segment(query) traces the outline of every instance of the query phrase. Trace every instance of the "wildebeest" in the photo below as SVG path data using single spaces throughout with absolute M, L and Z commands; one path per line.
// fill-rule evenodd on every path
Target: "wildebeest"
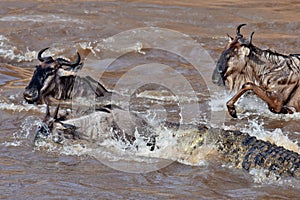
M 83 96 L 83 94 L 87 89 L 92 90 L 97 97 L 104 96 L 111 93 L 105 89 L 103 85 L 88 76 L 86 77 L 81 77 L 77 76 L 77 72 L 82 68 L 81 58 L 79 53 L 77 53 L 77 58 L 75 62 L 71 62 L 66 60 L 62 58 L 53 59 L 51 56 L 47 57 L 42 57 L 42 54 L 49 48 L 46 48 L 41 50 L 38 54 L 37 58 L 41 63 L 37 65 L 31 80 L 29 84 L 25 89 L 23 95 L 25 100 L 29 103 L 47 103 L 48 99 L 63 100 L 69 100 L 76 96 Z
M 213 76 L 213 82 L 218 83 L 228 83 L 231 91 L 234 90 L 239 90 L 226 104 L 230 115 L 236 119 L 237 116 L 234 104 L 246 91 L 251 91 L 268 104 L 269 110 L 275 113 L 279 113 L 286 114 L 300 111 L 300 90 L 299 86 L 300 74 L 300 54 L 293 54 L 285 55 L 269 50 L 263 50 L 252 44 L 253 31 L 247 40 L 240 32 L 240 29 L 246 24 L 242 24 L 237 27 L 235 39 L 229 36 L 229 43 L 227 44 L 218 61 Z

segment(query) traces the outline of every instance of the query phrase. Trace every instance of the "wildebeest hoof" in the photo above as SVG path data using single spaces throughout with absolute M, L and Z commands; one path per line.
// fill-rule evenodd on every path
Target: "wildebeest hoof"
M 292 107 L 284 106 L 283 106 L 281 110 L 281 113 L 286 114 L 294 114 L 292 113 L 296 112 L 296 109 Z
M 227 108 L 229 113 L 233 118 L 237 118 L 237 115 L 236 110 L 234 106 L 231 106 L 227 105 Z

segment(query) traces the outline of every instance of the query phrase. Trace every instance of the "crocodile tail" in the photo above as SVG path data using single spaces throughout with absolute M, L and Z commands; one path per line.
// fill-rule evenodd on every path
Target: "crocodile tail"
M 232 131 L 224 130 L 219 133 L 217 144 L 218 151 L 223 154 L 225 159 L 233 164 L 237 167 L 242 168 L 248 171 L 255 168 L 258 169 L 265 169 L 267 177 L 271 174 L 275 174 L 276 176 L 283 177 L 293 176 L 294 177 L 300 177 L 300 155 L 293 151 L 286 149 L 282 146 L 278 146 L 267 141 L 260 140 L 255 137 L 249 135 L 249 134 L 238 131 Z

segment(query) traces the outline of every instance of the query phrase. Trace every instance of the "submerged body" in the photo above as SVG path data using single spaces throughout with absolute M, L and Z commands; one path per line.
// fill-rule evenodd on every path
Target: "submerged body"
M 150 150 L 154 150 L 155 146 L 155 141 L 156 135 L 152 126 L 139 116 L 133 113 L 128 112 L 119 108 L 111 108 L 111 106 L 103 107 L 97 111 L 83 116 L 66 120 L 65 116 L 58 118 L 58 106 L 53 117 L 50 116 L 49 107 L 43 123 L 39 127 L 35 137 L 35 146 L 46 139 L 50 139 L 56 143 L 63 143 L 67 139 L 81 139 L 93 143 L 99 143 L 108 138 L 112 138 L 116 140 L 131 144 L 136 140 L 136 135 L 138 134 L 145 139 L 146 144 L 150 147 Z M 129 120 L 123 116 L 127 116 L 131 120 Z
M 277 177 L 300 177 L 300 155 L 295 152 L 259 139 L 248 134 L 237 131 L 226 130 L 215 128 L 209 128 L 205 125 L 185 125 L 170 123 L 163 123 L 159 125 L 170 130 L 174 135 L 181 130 L 188 130 L 194 132 L 196 136 L 193 140 L 188 142 L 192 147 L 188 148 L 192 151 L 196 148 L 205 144 L 212 144 L 227 162 L 232 164 L 238 168 L 242 168 L 248 171 L 252 169 L 264 169 L 267 176 L 274 175 Z M 95 143 L 101 143 L 101 138 L 110 137 L 116 140 L 131 143 L 136 139 L 136 134 L 140 133 L 152 150 L 159 148 L 156 143 L 156 138 L 158 134 L 153 127 L 140 117 L 134 116 L 131 121 L 125 120 L 124 115 L 128 113 L 123 110 L 117 109 L 111 109 L 104 108 L 103 110 L 78 118 L 66 120 L 60 120 L 56 117 L 48 118 L 38 130 L 35 139 L 35 146 L 46 140 L 50 140 L 56 143 L 61 143 L 61 141 L 69 139 L 78 140 L 83 140 Z

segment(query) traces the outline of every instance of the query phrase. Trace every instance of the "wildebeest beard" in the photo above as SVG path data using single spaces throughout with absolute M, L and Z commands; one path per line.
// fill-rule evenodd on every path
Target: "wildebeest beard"
M 230 54 L 234 51 L 234 48 L 232 47 L 223 51 L 217 63 L 216 67 L 213 72 L 212 79 L 213 83 L 214 83 L 220 86 L 225 85 L 225 81 L 226 79 L 225 74 L 227 70 L 228 67 L 227 64 L 230 58 Z

